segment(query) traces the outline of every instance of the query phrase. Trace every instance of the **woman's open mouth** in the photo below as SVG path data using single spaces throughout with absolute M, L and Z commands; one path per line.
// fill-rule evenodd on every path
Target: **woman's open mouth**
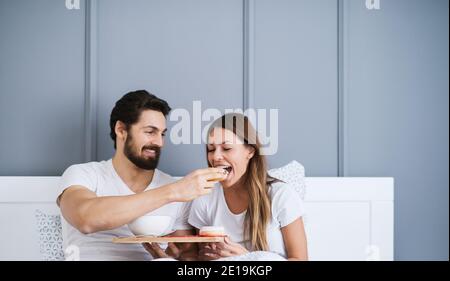
M 227 173 L 227 177 L 229 176 L 232 171 L 232 167 L 228 165 L 218 165 L 213 167 L 217 168 L 221 168 L 224 169 Z

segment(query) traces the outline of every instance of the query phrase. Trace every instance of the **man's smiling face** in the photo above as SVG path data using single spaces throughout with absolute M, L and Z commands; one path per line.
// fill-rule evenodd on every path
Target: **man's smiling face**
M 161 149 L 164 145 L 164 137 L 167 130 L 166 127 L 166 120 L 164 116 L 161 112 L 153 110 L 143 110 L 138 121 L 138 122 L 130 126 L 127 131 L 127 135 L 124 146 L 124 155 L 135 165 L 139 168 L 146 170 L 153 170 L 157 167 L 160 157 Z

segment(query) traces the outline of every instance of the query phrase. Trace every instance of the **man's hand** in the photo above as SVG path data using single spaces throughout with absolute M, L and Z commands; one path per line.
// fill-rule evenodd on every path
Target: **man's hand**
M 197 260 L 197 249 L 195 245 L 189 245 L 192 243 L 175 243 L 169 242 L 167 247 L 165 251 L 162 249 L 158 243 L 143 243 L 144 248 L 155 258 L 171 258 L 183 261 L 188 261 Z
M 144 248 L 155 258 L 171 258 L 184 261 L 198 260 L 198 249 L 196 243 L 175 243 L 169 242 L 167 247 L 165 251 L 162 249 L 158 243 L 143 243 Z M 178 230 L 166 237 L 175 236 L 186 236 L 193 235 L 193 230 Z
M 153 258 L 174 258 L 176 259 L 178 257 L 172 257 L 167 254 L 159 245 L 158 243 L 142 243 L 142 244 L 147 251 L 151 254 Z
M 172 185 L 173 197 L 174 201 L 182 202 L 186 202 L 191 201 L 203 195 L 209 194 L 217 181 L 223 180 L 226 178 L 227 172 L 226 170 L 219 168 L 208 168 L 196 170 L 192 172 Z
M 216 244 L 214 243 L 200 243 L 199 248 L 198 259 L 202 261 L 206 261 L 215 260 L 221 258 L 221 256 L 220 255 L 216 253 Z

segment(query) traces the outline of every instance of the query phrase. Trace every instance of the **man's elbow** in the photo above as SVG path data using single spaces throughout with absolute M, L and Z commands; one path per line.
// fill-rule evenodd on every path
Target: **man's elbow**
M 60 207 L 62 215 L 69 224 L 83 234 L 91 234 L 99 231 L 98 223 L 95 218 L 91 216 L 89 211 L 85 208 L 80 207 L 76 210 L 71 209 L 66 206 L 64 204 Z
M 86 223 L 82 224 L 81 224 L 76 227 L 79 232 L 81 232 L 81 233 L 86 235 L 91 234 L 97 232 L 92 226 Z
M 90 234 L 101 231 L 110 230 L 116 228 L 112 221 L 99 219 L 98 217 L 93 217 L 86 215 L 82 217 L 84 218 L 79 220 L 75 227 L 82 233 L 88 235 L 86 234 Z
M 99 231 L 102 230 L 102 227 L 98 225 L 99 224 L 88 216 L 83 216 L 83 218 L 78 219 L 76 223 L 72 225 L 80 232 L 86 235 L 94 233 Z

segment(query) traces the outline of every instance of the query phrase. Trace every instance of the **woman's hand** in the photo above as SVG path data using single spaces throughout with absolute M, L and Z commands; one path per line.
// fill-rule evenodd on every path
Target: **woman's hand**
M 211 260 L 228 257 L 241 255 L 245 254 L 249 252 L 246 248 L 237 243 L 230 241 L 229 237 L 225 237 L 224 242 L 210 243 L 205 244 L 201 246 L 201 248 L 199 252 L 199 256 L 201 260 Z

